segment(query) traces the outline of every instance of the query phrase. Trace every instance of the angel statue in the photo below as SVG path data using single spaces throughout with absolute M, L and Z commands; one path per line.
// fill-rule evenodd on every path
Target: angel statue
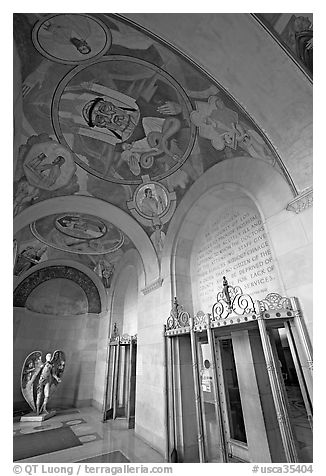
M 53 393 L 57 386 L 61 381 L 61 377 L 64 371 L 65 365 L 65 355 L 63 351 L 55 350 L 51 357 L 51 353 L 47 353 L 45 357 L 45 362 L 42 362 L 42 351 L 34 351 L 27 356 L 22 368 L 21 379 L 21 390 L 25 399 L 31 408 L 37 415 L 44 414 L 48 414 L 47 406 L 49 398 Z

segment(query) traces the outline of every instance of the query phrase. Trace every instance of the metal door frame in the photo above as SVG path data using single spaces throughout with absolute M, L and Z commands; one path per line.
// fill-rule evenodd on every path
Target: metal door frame
M 108 350 L 106 380 L 106 385 L 103 406 L 103 414 L 102 421 L 105 421 L 109 419 L 117 419 L 117 410 L 118 388 L 120 367 L 121 363 L 120 358 L 122 347 L 129 347 L 129 352 L 128 361 L 125 361 L 125 370 L 123 370 L 124 379 L 126 379 L 127 388 L 123 391 L 126 395 L 126 415 L 125 417 L 128 421 L 128 426 L 131 424 L 129 420 L 133 417 L 130 413 L 131 388 L 132 368 L 131 370 L 133 356 L 136 351 L 137 341 L 137 335 L 131 336 L 128 334 L 124 334 L 121 336 L 117 335 L 109 339 Z M 112 374 L 109 380 L 109 370 L 111 362 L 110 361 L 112 358 Z M 110 393 L 110 396 L 109 409 L 107 400 Z M 127 371 L 127 375 L 125 375 L 125 371 Z
M 239 286 L 229 286 L 224 277 L 222 290 L 217 294 L 217 302 L 212 305 L 212 314 L 206 314 L 200 311 L 192 318 L 175 299 L 170 314 L 164 327 L 165 345 L 170 351 L 165 363 L 168 386 L 167 404 L 173 416 L 167 432 L 169 455 L 172 447 L 176 452 L 176 423 L 174 392 L 173 357 L 173 348 L 179 336 L 189 333 L 191 343 L 196 412 L 198 449 L 200 462 L 206 462 L 202 409 L 203 403 L 201 396 L 198 367 L 197 344 L 197 337 L 199 333 L 206 332 L 212 355 L 216 356 L 214 346 L 213 329 L 221 329 L 227 333 L 233 330 L 246 330 L 253 327 L 258 328 L 263 349 L 265 360 L 284 450 L 287 462 L 291 463 L 298 462 L 298 458 L 289 416 L 282 378 L 279 372 L 269 331 L 270 327 L 285 327 L 299 381 L 299 385 L 303 396 L 309 420 L 312 427 L 312 349 L 309 337 L 306 331 L 303 318 L 298 299 L 284 297 L 276 293 L 269 293 L 264 299 L 254 301 L 248 294 L 244 294 Z M 226 463 L 228 459 L 225 437 L 225 425 L 222 421 L 218 387 L 219 383 L 214 361 L 213 382 L 215 411 L 220 434 L 220 440 L 223 446 L 222 451 L 223 459 Z

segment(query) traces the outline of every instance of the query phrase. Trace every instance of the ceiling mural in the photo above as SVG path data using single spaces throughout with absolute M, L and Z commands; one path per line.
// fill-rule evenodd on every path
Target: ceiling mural
M 21 64 L 23 107 L 21 118 L 21 138 L 14 179 L 14 216 L 36 202 L 58 196 L 85 195 L 107 201 L 132 215 L 147 233 L 160 257 L 169 221 L 187 189 L 211 166 L 236 156 L 250 156 L 284 173 L 282 164 L 262 132 L 244 111 L 222 87 L 211 80 L 194 65 L 170 48 L 117 16 L 110 14 L 28 14 L 14 14 L 14 37 Z M 102 276 L 111 274 L 105 269 L 132 244 L 116 227 L 93 216 L 69 213 L 39 219 L 25 232 L 24 241 L 18 241 L 18 256 L 24 252 L 27 243 L 35 241 L 37 250 L 34 262 L 62 254 L 84 262 Z
M 127 250 L 133 247 L 132 242 L 116 227 L 108 222 L 91 215 L 76 213 L 66 213 L 47 216 L 38 220 L 19 232 L 18 240 L 14 263 L 14 276 L 20 276 L 37 264 L 44 263 L 49 260 L 58 259 L 72 259 L 85 265 L 96 273 L 102 280 L 105 287 L 109 288 L 116 265 Z
M 118 228 L 111 224 L 100 220 L 93 216 L 82 214 L 53 215 L 42 218 L 31 224 L 31 230 L 34 236 L 40 241 L 56 249 L 72 253 L 93 255 L 106 254 L 111 253 L 118 250 L 124 244 L 124 237 L 122 233 Z
M 52 121 L 57 140 L 70 149 L 77 164 L 89 172 L 103 179 L 119 183 L 141 183 L 141 176 L 149 175 L 151 179 L 156 180 L 171 174 L 183 164 L 191 152 L 195 138 L 195 126 L 190 122 L 191 103 L 179 85 L 161 69 L 142 60 L 125 56 L 116 55 L 103 58 L 91 64 L 74 68 L 58 85 L 52 102 Z
M 35 24 L 32 33 L 32 39 L 35 46 L 39 52 L 50 60 L 66 64 L 79 64 L 83 61 L 95 58 L 104 54 L 111 47 L 111 34 L 109 28 L 100 19 L 84 14 L 53 14 L 42 18 Z
M 313 70 L 313 17 L 312 13 L 257 13 L 256 17 L 265 24 L 266 27 L 287 47 L 289 52 L 303 65 L 308 73 L 312 76 Z

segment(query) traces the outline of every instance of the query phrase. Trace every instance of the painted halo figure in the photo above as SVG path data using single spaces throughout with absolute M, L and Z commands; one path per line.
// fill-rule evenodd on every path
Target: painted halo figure
M 25 399 L 31 408 L 37 415 L 44 414 L 48 414 L 47 404 L 50 397 L 53 393 L 57 386 L 61 381 L 61 377 L 64 371 L 65 365 L 65 356 L 64 352 L 60 350 L 56 350 L 51 357 L 51 353 L 46 353 L 45 362 L 42 362 L 42 351 L 34 351 L 27 356 L 22 368 L 21 379 L 21 390 Z M 35 387 L 36 389 L 36 401 L 35 398 Z
M 142 60 L 118 55 L 112 55 L 93 63 L 75 68 L 61 82 L 54 95 L 52 113 L 54 129 L 59 142 L 71 150 L 77 163 L 90 172 L 109 181 L 139 183 L 141 174 L 150 174 L 151 178 L 166 174 L 172 169 L 181 167 L 192 148 L 195 137 L 195 126 L 188 120 L 192 107 L 189 100 L 178 84 L 162 70 Z M 85 150 L 87 150 L 87 162 L 85 162 Z

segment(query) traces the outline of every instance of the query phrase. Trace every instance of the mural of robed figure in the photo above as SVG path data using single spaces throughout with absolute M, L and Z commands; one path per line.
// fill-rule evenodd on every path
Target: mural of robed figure
M 121 152 L 143 141 L 142 148 L 147 155 L 143 163 L 149 167 L 154 163 L 148 160 L 148 156 L 166 155 L 173 158 L 172 165 L 182 155 L 184 147 L 189 139 L 189 122 L 186 115 L 186 111 L 173 88 L 158 80 L 155 84 L 154 92 L 148 102 L 141 93 L 135 98 L 114 89 L 92 82 L 83 82 L 78 85 L 66 86 L 60 98 L 58 115 L 63 136 L 75 154 L 85 154 L 85 148 L 82 143 L 86 144 L 88 153 L 87 158 L 96 157 L 99 148 L 103 147 L 103 143 L 108 144 L 107 153 L 108 161 L 114 150 L 116 152 L 115 163 L 121 165 Z M 180 148 L 178 142 L 178 134 L 181 130 L 186 131 Z M 133 174 L 138 175 L 133 167 Z M 173 145 L 170 141 L 174 138 Z

